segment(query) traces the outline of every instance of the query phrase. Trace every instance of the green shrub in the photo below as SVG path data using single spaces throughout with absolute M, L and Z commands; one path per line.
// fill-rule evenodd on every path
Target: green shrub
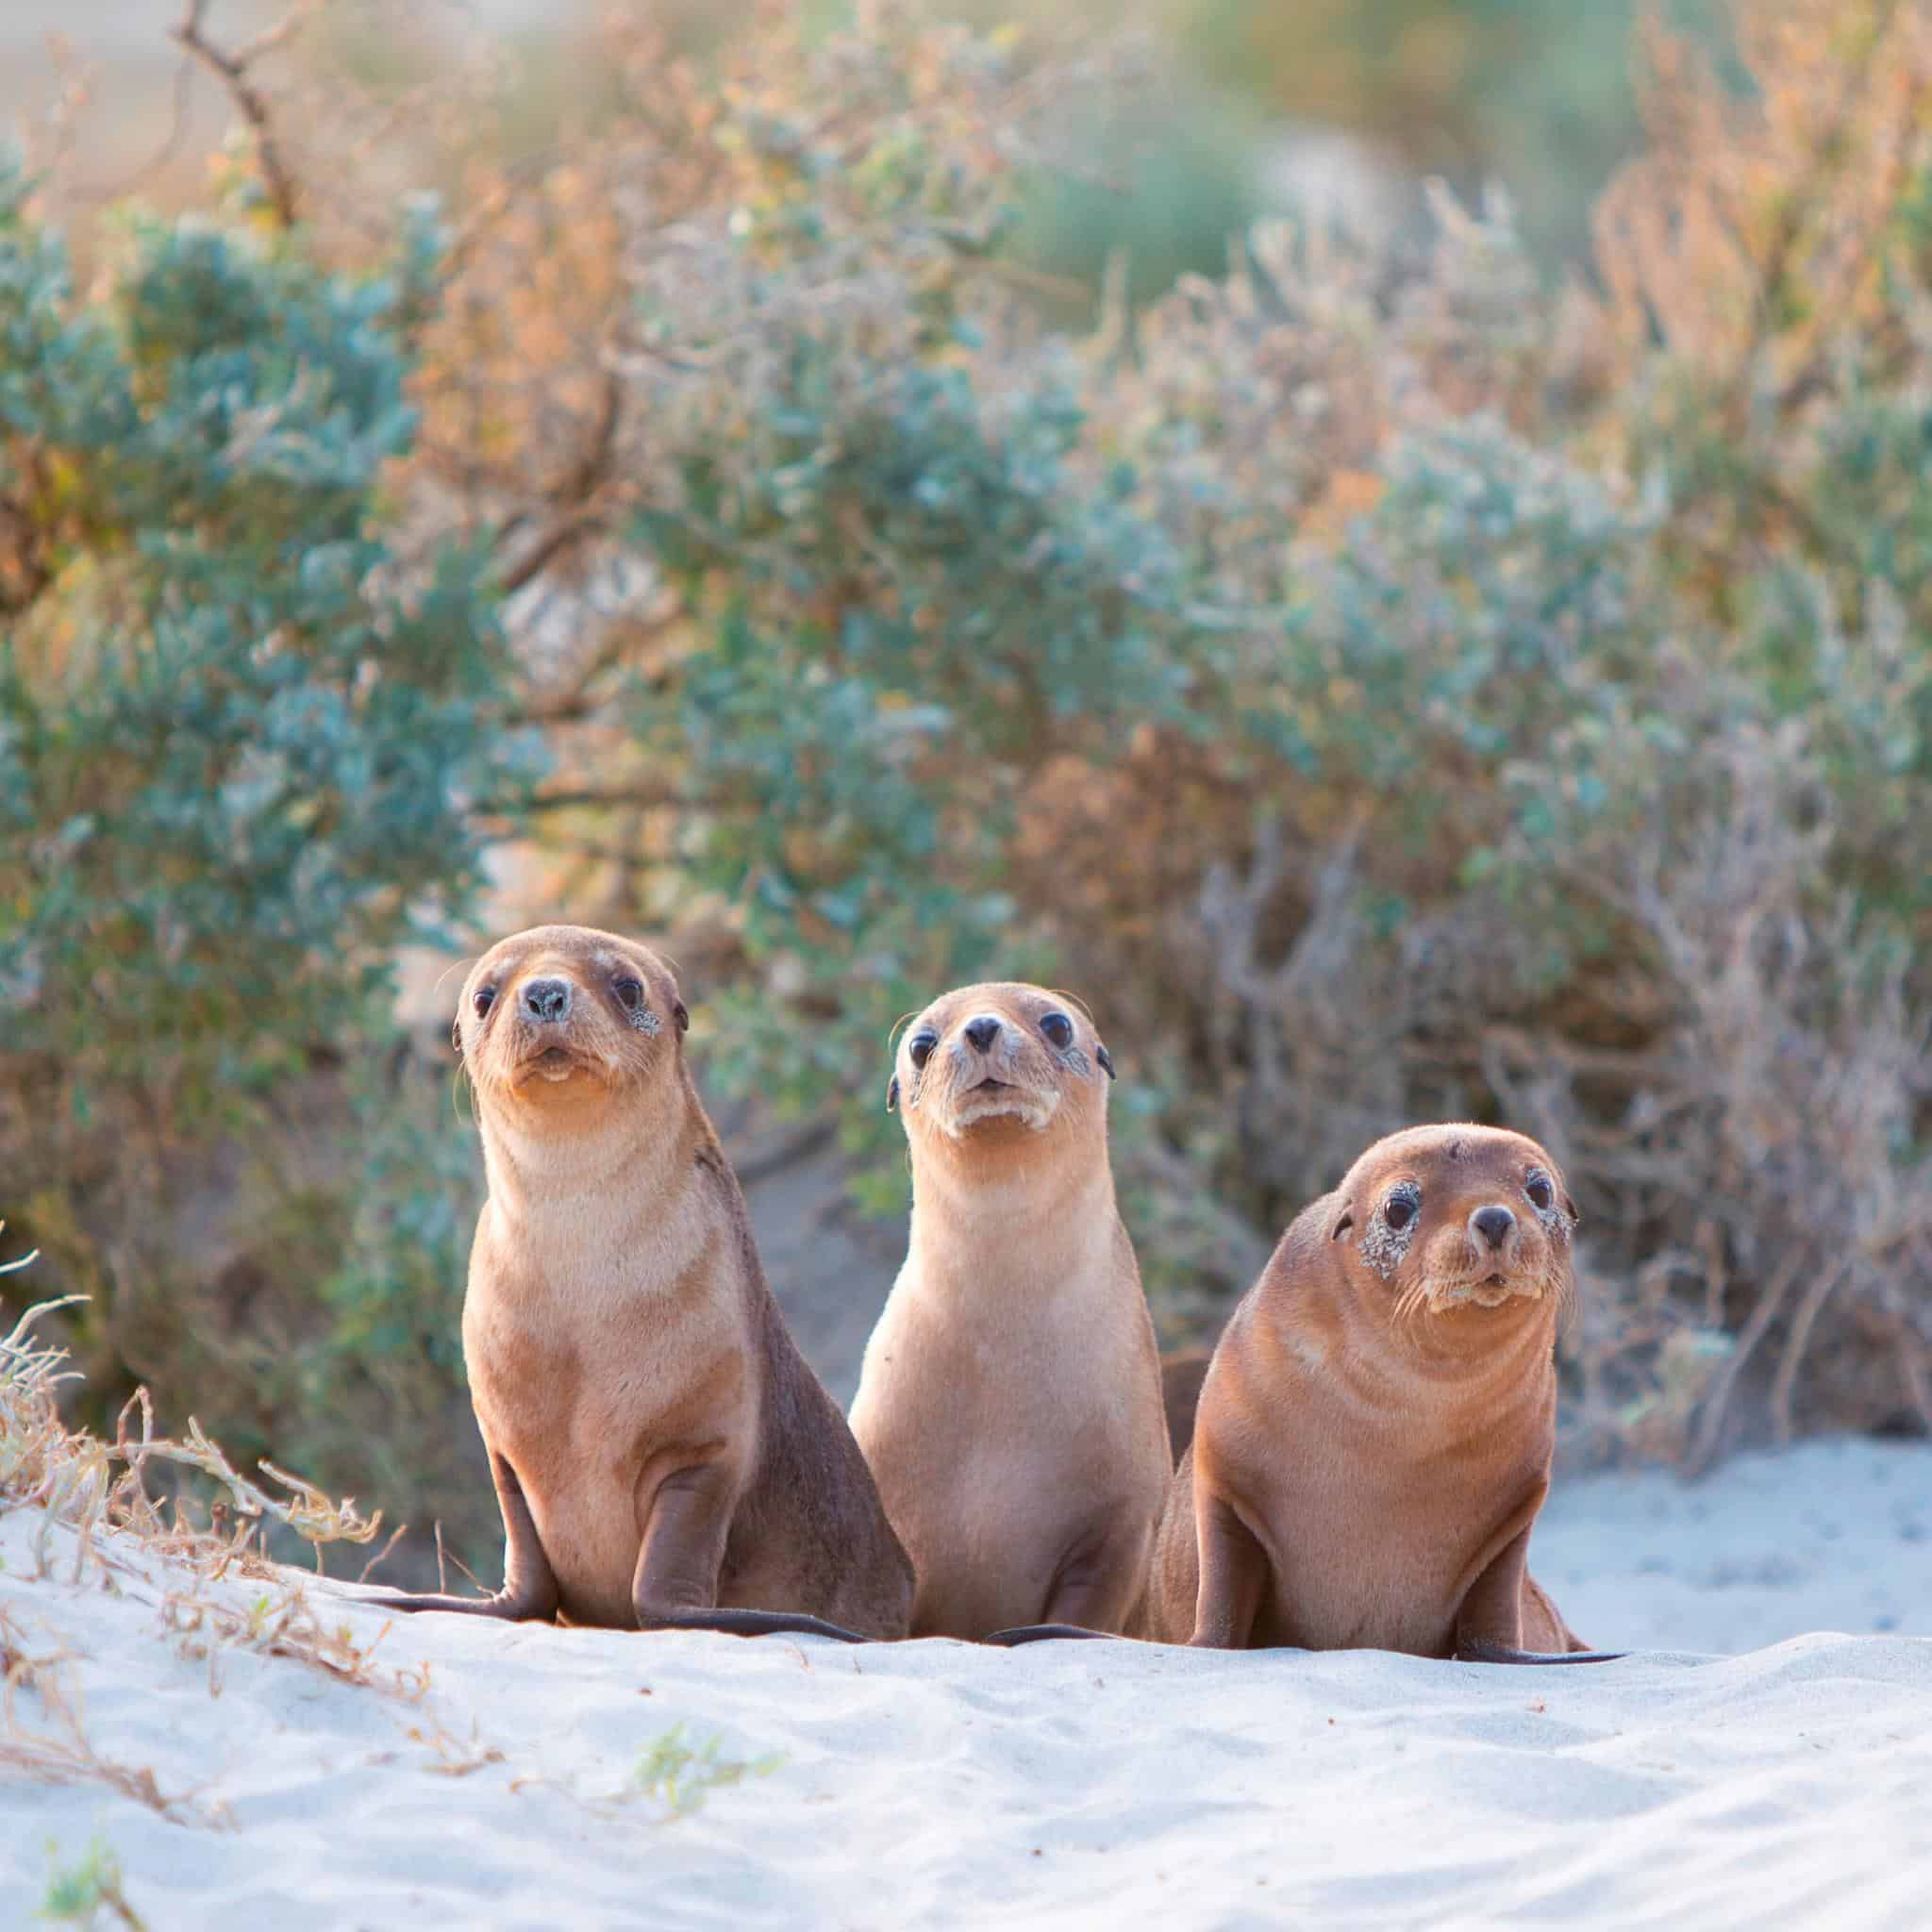
M 312 1289 L 333 1267 L 349 1209 L 380 1177 L 326 1126 L 331 1065 L 387 1051 L 390 956 L 403 940 L 445 933 L 474 894 L 485 841 L 467 801 L 514 787 L 528 755 L 504 725 L 505 654 L 483 555 L 448 539 L 400 548 L 385 476 L 409 450 L 416 417 L 407 394 L 417 318 L 433 298 L 440 240 L 426 220 L 413 220 L 385 274 L 326 274 L 291 244 L 199 220 L 125 222 L 106 291 L 77 293 L 59 240 L 30 218 L 22 174 L 0 173 L 0 478 L 7 606 L 0 653 L 0 980 L 8 998 L 0 1150 L 11 1201 L 71 1286 L 93 1289 L 81 1340 L 96 1390 L 116 1398 L 130 1374 L 154 1374 L 166 1404 L 197 1403 L 243 1447 L 264 1445 L 303 1347 L 321 1340 Z M 247 1229 L 217 1228 L 253 1166 L 275 1174 Z

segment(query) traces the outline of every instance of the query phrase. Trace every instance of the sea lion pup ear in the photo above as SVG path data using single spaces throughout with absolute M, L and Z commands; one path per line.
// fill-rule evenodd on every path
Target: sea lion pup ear
M 679 1031 L 688 1034 L 691 1023 L 688 1009 L 682 1000 L 675 1000 L 673 1004 L 673 1016 Z
M 898 1076 L 895 1073 L 889 1081 L 886 1097 L 886 1108 L 889 1113 L 896 1110 L 900 1096 L 900 1084 Z
M 1352 1231 L 1355 1224 L 1352 1209 L 1345 1208 L 1332 1229 L 1331 1241 L 1341 1241 Z
M 1118 1078 L 1111 1056 L 1105 1044 L 1096 1041 L 1096 1060 L 1111 1081 Z

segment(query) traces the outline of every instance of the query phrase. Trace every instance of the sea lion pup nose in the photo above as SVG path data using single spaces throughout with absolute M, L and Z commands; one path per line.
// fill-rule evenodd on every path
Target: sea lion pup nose
M 606 932 L 558 924 L 515 934 L 493 946 L 468 976 L 458 1016 L 458 1039 L 475 1093 L 489 1187 L 474 1241 L 461 1328 L 469 1380 L 506 1530 L 504 1585 L 490 1598 L 417 1595 L 384 1599 L 394 1607 L 625 1627 L 810 1633 L 858 1640 L 904 1636 L 912 1601 L 912 1572 L 845 1421 L 796 1350 L 763 1277 L 741 1194 L 689 1075 L 681 1041 L 689 1019 L 672 969 L 647 946 Z
M 1537 1142 L 1516 1133 L 1469 1124 L 1414 1127 L 1371 1146 L 1337 1189 L 1298 1215 L 1222 1335 L 1200 1390 L 1191 1442 L 1175 1470 L 1154 1556 L 1145 1629 L 1158 1640 L 1224 1648 L 1370 1648 L 1493 1662 L 1597 1662 L 1525 1570 L 1531 1527 L 1548 1489 L 1556 1420 L 1555 1338 L 1559 1312 L 1573 1293 L 1572 1240 L 1577 1218 L 1555 1161 Z
M 887 1103 L 899 1108 L 911 1152 L 913 1202 L 907 1257 L 867 1348 L 851 1422 L 892 1521 L 912 1555 L 918 1580 L 911 1633 L 1008 1641 L 1121 1632 L 1142 1591 L 1154 1528 L 1171 1473 L 1156 1342 L 1131 1244 L 1116 1209 L 1105 1117 L 1112 1062 L 1091 1020 L 1067 998 L 1028 984 L 970 986 L 942 995 L 915 1019 L 898 1045 Z

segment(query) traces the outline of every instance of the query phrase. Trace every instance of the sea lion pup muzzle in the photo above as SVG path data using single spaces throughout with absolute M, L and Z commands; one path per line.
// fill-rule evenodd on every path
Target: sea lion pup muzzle
M 974 1127 L 991 1122 L 1010 1123 L 1040 1136 L 1047 1134 L 1070 1091 L 1077 1112 L 1090 1098 L 1070 1083 L 1095 1081 L 1095 1067 L 1112 1078 L 1112 1060 L 1103 1043 L 1082 1041 L 1079 1021 L 1060 998 L 1032 988 L 986 986 L 961 989 L 921 1016 L 908 1032 L 902 1053 L 906 1075 L 895 1072 L 889 1089 L 888 1108 L 906 1107 L 908 1135 L 916 1131 L 913 1116 L 958 1143 Z M 1044 1012 L 1030 1012 L 1028 994 L 1047 1007 Z
M 763 1277 L 741 1195 L 683 1060 L 688 1014 L 669 963 L 638 941 L 577 926 L 541 926 L 499 941 L 471 971 L 458 1008 L 456 1037 L 475 1091 L 489 1187 L 474 1241 L 462 1326 L 471 1390 L 506 1529 L 505 1583 L 488 1598 L 408 1594 L 382 1599 L 391 1607 L 632 1627 L 813 1634 L 857 1641 L 903 1636 L 911 1604 L 912 1572 L 845 1421 L 798 1354 Z
M 1378 1648 L 1462 1660 L 1522 1663 L 1610 1661 L 1577 1640 L 1525 1567 L 1531 1527 L 1547 1491 L 1555 1441 L 1557 1326 L 1573 1294 L 1572 1243 L 1577 1217 L 1553 1158 L 1526 1136 L 1471 1124 L 1409 1128 L 1370 1147 L 1337 1189 L 1298 1215 L 1224 1332 L 1200 1388 L 1192 1441 L 1174 1473 L 1153 1562 L 1147 1618 L 1150 1635 L 1206 1647 Z
M 1070 998 L 1025 983 L 999 981 L 950 991 L 919 1013 L 897 1043 L 886 1101 L 903 1119 L 912 1162 L 913 1202 L 907 1257 L 867 1348 L 851 1422 L 919 1577 L 911 1633 L 1015 1643 L 1044 1636 L 1119 1633 L 1139 1598 L 1170 1468 L 1154 1335 L 1131 1244 L 1117 1210 L 1108 1150 L 1106 1108 L 1114 1064 L 1091 1018 Z

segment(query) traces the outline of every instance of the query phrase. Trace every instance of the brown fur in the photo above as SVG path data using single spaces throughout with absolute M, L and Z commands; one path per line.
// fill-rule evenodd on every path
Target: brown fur
M 490 1188 L 473 1246 L 462 1333 L 474 1407 L 492 1468 L 506 1528 L 505 1586 L 491 1598 L 416 1597 L 394 1600 L 399 1607 L 457 1609 L 611 1626 L 794 1629 L 892 1639 L 906 1632 L 912 1572 L 846 1424 L 793 1345 L 761 1272 L 743 1200 L 684 1063 L 679 990 L 667 963 L 641 943 L 587 928 L 545 925 L 500 941 L 471 972 L 458 1017 L 458 1038 L 475 1091 Z M 568 1013 L 545 1018 L 525 1003 L 553 982 L 568 987 Z
M 934 1002 L 900 1040 L 894 1079 L 912 1157 L 914 1197 L 907 1257 L 867 1350 L 851 1422 L 919 1576 L 911 1631 L 976 1639 L 1051 1620 L 1118 1632 L 1138 1600 L 1170 1471 L 1154 1334 L 1131 1244 L 1117 1211 L 1105 1130 L 1108 1061 L 1090 1020 L 1068 1001 L 1032 986 L 1006 982 L 958 989 Z M 982 1015 L 999 1021 L 999 1036 L 982 1050 L 964 1030 Z M 1073 1038 L 1058 1048 L 1041 1031 L 1064 1014 Z M 928 1038 L 933 1048 L 922 1070 L 915 1050 Z M 1008 1084 L 996 1092 L 980 1085 L 990 1074 Z M 1030 1118 L 979 1109 L 1020 1107 Z
M 1177 1463 L 1191 1442 L 1200 1393 L 1212 1356 L 1211 1349 L 1196 1348 L 1161 1357 L 1162 1391 L 1171 1451 Z
M 1383 1648 L 1425 1657 L 1522 1661 L 1531 1653 L 1586 1651 L 1524 1569 L 1530 1528 L 1548 1489 L 1556 1417 L 1555 1332 L 1573 1283 L 1571 1242 L 1575 1217 L 1554 1160 L 1532 1140 L 1498 1129 L 1453 1125 L 1413 1128 L 1375 1143 L 1340 1186 L 1296 1218 L 1219 1341 L 1201 1390 L 1192 1442 L 1174 1474 L 1158 1541 L 1145 1619 L 1146 1635 L 1208 1647 Z M 1501 1206 L 1514 1221 L 1494 1247 L 1473 1217 Z M 1392 1196 L 1413 1201 L 1406 1241 L 1384 1216 Z

